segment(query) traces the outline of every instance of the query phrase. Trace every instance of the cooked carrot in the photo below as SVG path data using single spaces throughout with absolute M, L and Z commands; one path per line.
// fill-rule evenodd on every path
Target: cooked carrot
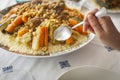
M 72 37 L 72 35 L 70 38 L 66 40 L 66 44 L 69 45 L 73 43 L 74 41 Z
M 83 26 L 80 26 L 74 29 L 74 30 L 79 32 L 80 33 L 84 35 L 87 35 L 88 33 L 89 32 L 84 32 L 83 30 Z
M 79 28 L 77 27 L 72 30 L 74 30 L 78 32 L 79 32 Z
M 69 19 L 70 26 L 73 26 L 77 24 L 78 22 L 77 21 L 73 19 Z
M 5 30 L 8 32 L 12 32 L 16 27 L 22 23 L 22 16 L 17 16 L 14 21 L 10 24 L 8 26 Z
M 44 43 L 45 41 L 45 46 L 48 47 L 48 27 L 45 27 L 45 40 Z
M 81 12 L 79 15 L 80 19 L 84 19 L 84 16 Z
M 29 30 L 25 28 L 23 28 L 19 30 L 18 33 L 19 38 L 20 37 L 26 33 L 30 31 Z
M 82 34 L 84 35 L 88 35 L 88 32 L 83 32 Z
M 84 32 L 83 31 L 83 27 L 81 26 L 74 28 L 74 30 L 80 33 Z
M 25 24 L 28 20 L 28 17 L 24 15 L 22 16 L 22 20 Z
M 17 16 L 13 22 L 14 24 L 15 22 L 16 26 L 20 25 L 22 22 L 22 16 Z
M 65 7 L 64 10 L 72 11 L 71 10 L 71 9 L 67 7 Z
M 45 29 L 46 28 L 42 27 L 40 29 L 40 47 L 43 47 L 44 45 L 45 33 Z
M 84 35 L 87 35 L 88 33 L 89 32 L 84 32 L 83 30 L 83 26 L 78 26 L 80 27 L 74 28 L 74 30 L 79 32 L 80 33 Z M 78 22 L 77 21 L 73 19 L 69 19 L 69 22 L 71 26 L 73 26 L 77 24 Z M 82 16 L 81 15 L 81 17 L 82 17 Z
M 5 31 L 10 32 L 14 31 L 12 30 L 17 26 L 13 23 L 12 23 L 10 24 L 9 24 L 5 30 Z
M 84 32 L 83 30 L 83 26 L 79 26 L 81 27 L 78 27 L 78 32 L 84 35 L 88 35 L 88 32 Z
M 15 14 L 17 12 L 18 8 L 19 7 L 14 7 L 16 8 L 12 8 L 9 12 L 11 14 Z

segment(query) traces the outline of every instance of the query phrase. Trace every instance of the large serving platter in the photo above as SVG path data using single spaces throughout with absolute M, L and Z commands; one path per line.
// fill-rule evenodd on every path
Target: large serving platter
M 16 52 L 8 51 L 10 50 L 6 47 L 2 45 L 0 45 L 1 49 L 2 48 L 0 52 L 3 50 L 4 52 L 4 49 L 6 53 L 14 54 L 20 56 L 28 57 L 37 58 L 45 58 L 58 56 L 67 54 L 72 53 L 72 52 L 77 50 L 80 49 L 85 46 L 89 43 L 90 43 L 92 39 L 93 39 L 95 35 L 91 33 L 88 35 L 88 36 L 87 40 L 82 43 L 79 45 L 73 48 L 69 49 L 59 52 L 49 55 L 45 56 L 40 56 L 36 55 L 38 56 L 32 55 L 24 55 Z M 24 3 L 20 3 L 16 4 L 12 6 L 6 8 L 0 11 L 0 13 L 4 14 L 4 15 L 13 7 L 17 5 L 23 4 Z M 68 4 L 68 3 L 69 2 L 65 3 Z M 74 6 L 74 8 L 75 8 L 75 7 Z M 79 7 L 78 8 L 79 10 Z

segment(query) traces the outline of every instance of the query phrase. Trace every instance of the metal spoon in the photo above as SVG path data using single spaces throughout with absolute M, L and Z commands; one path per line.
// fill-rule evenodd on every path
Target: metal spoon
M 71 27 L 67 25 L 62 25 L 55 30 L 54 32 L 54 36 L 56 40 L 61 41 L 67 40 L 71 35 L 72 33 L 72 29 L 73 29 L 83 24 L 84 22 L 83 21 L 79 23 L 72 27 Z M 102 8 L 94 15 L 98 18 L 99 18 L 107 15 L 107 11 L 106 8 Z

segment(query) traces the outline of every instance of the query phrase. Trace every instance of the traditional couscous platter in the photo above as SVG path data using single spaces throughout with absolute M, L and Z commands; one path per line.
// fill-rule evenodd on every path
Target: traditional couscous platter
M 34 1 L 28 2 L 11 7 L 9 11 L 7 12 L 6 13 L 0 21 L 0 24 L 7 20 L 7 22 L 1 26 L 0 27 L 0 43 L 1 47 L 9 51 L 11 51 L 15 53 L 16 54 L 28 56 L 51 56 L 57 54 L 59 55 L 71 52 L 80 48 L 90 42 L 93 37 L 93 35 L 92 34 L 87 32 L 83 32 L 83 27 L 81 26 L 78 27 L 73 30 L 70 38 L 64 41 L 57 41 L 54 37 L 54 32 L 59 26 L 63 24 L 71 26 L 71 27 L 75 25 L 79 22 L 83 21 L 84 16 L 81 12 L 76 9 L 72 9 L 66 6 L 65 1 L 60 0 L 60 1 L 47 2 L 43 1 Z M 16 15 L 16 17 L 12 18 L 9 17 L 13 16 L 12 15 Z M 10 19 L 8 21 L 8 17 Z

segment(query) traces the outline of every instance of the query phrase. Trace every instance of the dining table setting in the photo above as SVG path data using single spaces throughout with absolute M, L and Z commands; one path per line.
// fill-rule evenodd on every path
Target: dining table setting
M 108 46 L 103 44 L 94 34 L 92 34 L 89 41 L 84 44 L 84 45 L 77 48 L 77 49 L 66 52 L 62 52 L 57 55 L 44 56 L 27 56 L 15 53 L 7 50 L 3 48 L 0 48 L 0 80 L 21 80 L 58 80 L 58 79 L 61 75 L 67 71 L 77 67 L 86 66 L 93 66 L 103 68 L 117 73 L 120 74 L 120 51 L 114 49 Z M 69 2 L 67 3 L 73 7 L 77 7 L 80 5 L 79 9 L 81 10 L 82 6 L 84 10 L 85 7 L 84 13 L 86 14 L 87 13 L 86 11 L 96 8 L 95 6 L 91 6 L 94 4 L 88 2 L 86 2 L 90 0 L 65 0 Z M 8 7 L 22 2 L 29 1 L 31 0 L 0 0 L 0 11 Z M 108 14 L 111 18 L 114 24 L 120 33 L 120 11 L 116 12 L 108 11 L 107 16 Z M 22 75 L 22 79 L 17 79 L 18 78 L 21 77 Z M 8 78 L 5 78 L 6 74 Z M 17 77 L 16 79 L 15 78 L 16 77 Z M 3 37 L 4 39 L 4 36 Z M 10 75 L 7 75 L 8 74 Z

